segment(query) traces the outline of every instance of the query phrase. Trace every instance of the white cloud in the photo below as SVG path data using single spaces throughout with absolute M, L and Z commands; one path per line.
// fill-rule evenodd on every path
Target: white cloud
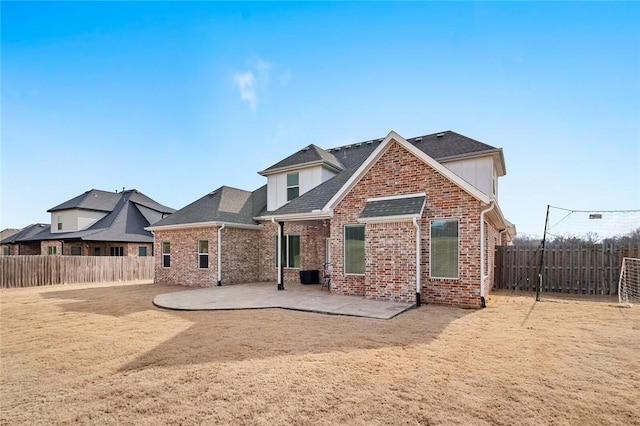
M 247 101 L 252 111 L 256 111 L 257 101 L 257 82 L 253 72 L 247 70 L 246 72 L 234 74 L 233 78 L 238 87 L 240 91 L 240 96 L 242 101 Z

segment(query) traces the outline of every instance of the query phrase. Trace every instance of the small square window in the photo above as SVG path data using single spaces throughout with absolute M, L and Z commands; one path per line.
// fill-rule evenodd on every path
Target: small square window
M 143 246 L 139 246 L 138 256 L 141 257 L 146 257 L 147 255 L 147 247 Z

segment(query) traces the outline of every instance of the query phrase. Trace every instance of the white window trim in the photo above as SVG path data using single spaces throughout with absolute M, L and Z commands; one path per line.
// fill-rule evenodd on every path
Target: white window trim
M 198 240 L 198 244 L 197 248 L 198 252 L 197 263 L 197 268 L 200 269 L 209 269 L 209 252 L 201 252 L 201 244 L 199 244 L 203 241 L 207 241 L 207 249 L 208 251 L 209 244 L 209 240 Z M 205 268 L 200 266 L 201 264 L 201 256 L 207 256 L 207 267 Z
M 162 241 L 161 244 L 161 266 L 166 269 L 170 268 L 170 263 L 171 255 L 170 251 L 167 253 L 164 252 L 164 247 L 165 243 L 169 243 L 169 248 L 170 250 L 171 243 L 170 241 Z M 169 256 L 169 266 L 165 266 L 165 256 Z
M 366 255 L 364 261 L 365 265 L 365 272 L 361 273 L 346 272 L 346 229 L 349 227 L 360 227 L 365 228 L 365 224 L 356 223 L 344 224 L 343 235 L 343 272 L 344 276 L 366 276 Z M 366 241 L 366 234 L 365 239 Z
M 429 224 L 429 275 L 431 279 L 448 280 L 460 280 L 460 264 L 461 234 L 460 230 L 461 218 L 457 217 L 442 217 L 440 218 L 436 218 L 430 219 Z M 433 252 L 432 249 L 432 237 L 431 233 L 432 229 L 432 222 L 435 221 L 452 221 L 454 220 L 458 222 L 458 240 L 457 261 L 458 265 L 457 270 L 457 277 L 440 277 L 432 275 L 432 264 L 433 266 L 432 257 Z
M 285 178 L 286 180 L 286 196 L 287 202 L 289 202 L 299 197 L 300 195 L 300 174 L 297 170 L 296 172 L 293 172 L 287 173 Z M 291 185 L 291 187 L 288 183 L 289 176 L 294 174 L 297 175 L 298 179 L 298 184 L 296 185 Z M 289 189 L 291 189 L 292 188 L 298 188 L 298 194 L 295 198 L 289 199 Z

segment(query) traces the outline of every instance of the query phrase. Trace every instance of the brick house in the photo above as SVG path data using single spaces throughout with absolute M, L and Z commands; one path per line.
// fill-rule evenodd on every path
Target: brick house
M 406 140 L 393 131 L 385 138 L 325 150 L 311 144 L 261 172 L 267 179 L 266 185 L 252 192 L 223 186 L 146 229 L 154 231 L 156 260 L 155 281 L 161 283 L 176 283 L 191 286 L 208 286 L 249 282 L 275 281 L 279 290 L 288 282 L 298 282 L 300 271 L 322 270 L 325 263 L 331 263 L 332 279 L 330 291 L 335 294 L 363 296 L 372 299 L 402 301 L 419 305 L 422 301 L 466 307 L 482 307 L 493 282 L 494 247 L 510 243 L 516 228 L 505 219 L 498 205 L 498 178 L 506 174 L 502 150 L 453 132 L 448 131 Z
M 118 193 L 92 189 L 47 211 L 51 214 L 51 223 L 29 225 L 15 234 L 1 241 L 2 253 L 6 255 L 73 255 L 96 256 L 153 256 L 153 235 L 143 228 L 176 211 L 158 203 L 136 190 L 129 190 Z

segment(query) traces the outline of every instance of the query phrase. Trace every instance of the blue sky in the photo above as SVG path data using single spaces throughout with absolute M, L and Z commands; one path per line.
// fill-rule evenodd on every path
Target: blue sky
M 223 184 L 253 190 L 266 182 L 257 172 L 312 142 L 325 148 L 386 136 L 391 129 L 407 138 L 450 129 L 504 150 L 508 174 L 500 180 L 499 202 L 506 217 L 516 225 L 520 233 L 542 235 L 547 204 L 585 210 L 640 209 L 640 3 L 560 2 L 347 3 L 89 2 L 1 2 L 1 229 L 51 221 L 46 210 L 90 189 L 114 190 L 135 188 L 163 204 L 179 209 Z

